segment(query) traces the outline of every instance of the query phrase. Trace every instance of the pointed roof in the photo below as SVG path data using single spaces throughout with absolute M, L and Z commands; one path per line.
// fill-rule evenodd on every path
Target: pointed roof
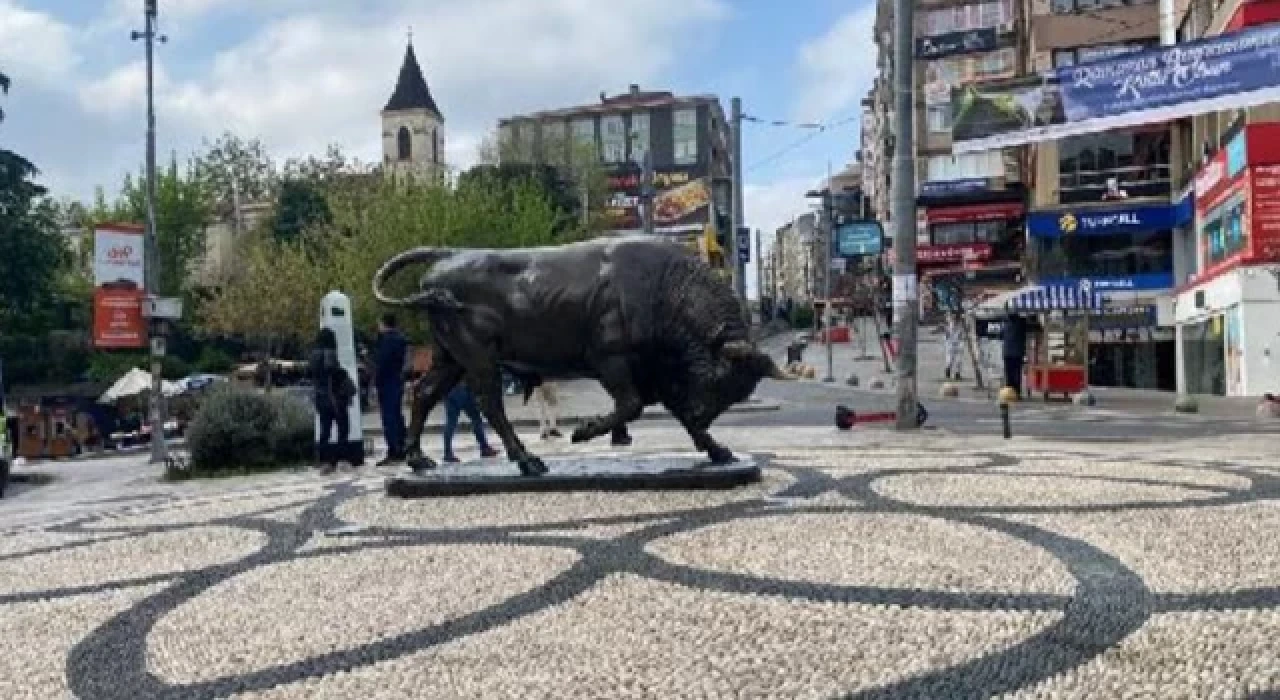
M 394 91 L 383 111 L 394 111 L 414 109 L 426 109 L 443 122 L 443 117 L 430 92 L 415 54 L 412 43 L 407 46 L 404 59 Z

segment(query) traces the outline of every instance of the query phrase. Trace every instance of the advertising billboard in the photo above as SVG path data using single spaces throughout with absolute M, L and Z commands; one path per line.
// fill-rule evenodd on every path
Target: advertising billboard
M 658 234 L 677 234 L 703 231 L 710 220 L 712 201 L 711 179 L 705 175 L 705 170 L 696 166 L 684 167 L 655 168 L 654 177 L 654 232 Z M 634 166 L 608 175 L 606 181 L 608 196 L 605 208 L 609 227 L 615 230 L 639 230 L 643 228 L 642 207 L 642 177 L 639 167 Z
M 147 347 L 147 326 L 142 314 L 142 304 L 145 286 L 145 258 L 144 231 L 141 226 L 114 224 L 103 224 L 94 229 L 94 268 L 93 345 L 101 349 L 136 349 Z
M 839 225 L 835 231 L 835 246 L 834 255 L 841 257 L 851 257 L 880 254 L 883 249 L 883 230 L 880 224 L 874 221 L 857 221 Z
M 1210 112 L 1245 108 L 1280 100 L 1280 25 L 1272 24 L 1176 45 L 1151 48 L 1100 61 L 1064 67 L 1001 85 L 963 85 L 953 89 L 953 153 L 975 152 L 1169 120 Z

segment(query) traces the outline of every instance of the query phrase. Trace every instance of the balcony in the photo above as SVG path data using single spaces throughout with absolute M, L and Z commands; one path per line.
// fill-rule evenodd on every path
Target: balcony
M 1172 193 L 1172 171 L 1170 167 L 1170 134 L 1166 127 L 1157 130 L 1107 132 L 1063 139 L 1059 144 L 1058 174 L 1059 204 L 1070 204 L 1103 202 L 1116 197 L 1116 193 L 1109 191 L 1109 181 L 1113 180 L 1126 199 L 1168 199 Z
M 1032 35 L 1037 52 L 1107 43 L 1126 42 L 1159 36 L 1159 11 L 1156 0 L 1054 0 L 1050 3 L 1036 2 L 1031 21 Z

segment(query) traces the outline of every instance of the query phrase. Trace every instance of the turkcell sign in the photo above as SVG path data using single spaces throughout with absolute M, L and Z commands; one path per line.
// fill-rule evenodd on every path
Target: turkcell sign
M 1177 224 L 1177 207 L 1169 205 L 1149 205 L 1099 210 L 1077 209 L 1033 212 L 1027 217 L 1029 234 L 1038 238 L 1050 238 L 1075 235 L 1102 235 L 1118 233 L 1135 233 L 1173 229 Z

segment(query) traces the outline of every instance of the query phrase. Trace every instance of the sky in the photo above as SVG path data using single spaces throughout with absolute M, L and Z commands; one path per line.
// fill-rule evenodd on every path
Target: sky
M 262 141 L 278 164 L 289 157 L 322 153 L 330 143 L 369 163 L 381 160 L 379 111 L 391 94 L 410 31 L 430 88 L 445 117 L 446 154 L 452 166 L 466 168 L 477 160 L 477 146 L 503 116 L 596 101 L 601 90 L 616 95 L 635 82 L 643 88 L 719 95 L 727 113 L 731 96 L 741 96 L 746 114 L 768 121 L 828 123 L 834 126 L 818 133 L 789 125 L 745 124 L 743 140 L 745 223 L 770 238 L 777 227 L 809 209 L 803 193 L 851 161 L 858 144 L 860 103 L 874 78 L 873 1 L 859 0 L 349 0 L 159 0 L 160 31 L 169 41 L 156 47 L 157 153 L 184 158 L 226 131 Z M 14 83 L 3 104 L 7 119 L 0 125 L 0 145 L 32 159 L 55 196 L 89 200 L 99 185 L 113 197 L 126 173 L 139 171 L 145 146 L 143 45 L 130 39 L 130 31 L 141 28 L 143 0 L 0 0 L 0 68 Z

